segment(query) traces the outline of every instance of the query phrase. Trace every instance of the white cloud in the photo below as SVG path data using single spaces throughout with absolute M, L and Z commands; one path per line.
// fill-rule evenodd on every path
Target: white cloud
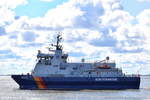
M 14 20 L 15 13 L 9 9 L 5 7 L 2 6 L 0 9 L 0 26 L 4 26 L 9 24 L 13 22 L 12 21 Z
M 12 9 L 16 8 L 16 6 L 24 4 L 27 4 L 27 0 L 0 0 L 0 6 L 3 6 L 7 8 L 12 8 Z
M 140 13 L 137 17 L 137 19 L 141 25 L 145 25 L 150 26 L 150 9 L 146 9 Z
M 0 44 L 2 52 L 6 52 L 8 49 L 12 52 L 8 52 L 14 57 L 7 59 L 9 58 L 3 58 L 2 61 L 8 62 L 8 67 L 1 61 L 0 64 L 6 66 L 3 70 L 8 68 L 10 70 L 15 71 L 9 67 L 11 60 L 14 61 L 18 59 L 17 57 L 20 57 L 18 63 L 13 63 L 13 68 L 20 70 L 20 66 L 24 65 L 29 64 L 30 68 L 24 66 L 23 69 L 27 68 L 28 72 L 32 68 L 35 63 L 36 55 L 38 49 L 42 49 L 47 46 L 47 43 L 51 42 L 55 42 L 54 38 L 60 30 L 63 34 L 63 38 L 64 50 L 70 53 L 72 52 L 76 53 L 80 53 L 84 55 L 84 57 L 91 58 L 97 57 L 104 58 L 107 56 L 109 56 L 115 59 L 119 62 L 118 67 L 122 67 L 127 71 L 131 72 L 130 68 L 137 71 L 139 68 L 139 66 L 143 66 L 145 63 L 145 66 L 149 66 L 149 58 L 150 50 L 149 46 L 150 42 L 150 35 L 146 33 L 150 33 L 150 25 L 149 21 L 150 17 L 149 10 L 145 10 L 135 17 L 131 16 L 128 12 L 123 10 L 119 0 L 71 0 L 50 10 L 46 13 L 44 17 L 30 18 L 26 16 L 20 16 L 19 19 L 15 19 L 15 12 L 11 10 L 12 9 L 21 4 L 24 4 L 28 1 L 22 0 L 16 2 L 19 2 L 15 4 L 11 2 L 7 3 L 11 9 L 8 9 L 4 3 L 0 5 L 4 5 L 0 10 L 0 31 L 4 31 L 2 32 L 6 34 L 0 34 L 0 40 L 1 40 Z M 133 25 L 131 21 L 135 20 L 139 23 Z M 75 60 L 82 58 L 82 57 L 76 58 L 72 56 L 71 58 Z M 144 70 L 149 69 L 146 67 L 144 67 L 142 73 L 144 73 Z M 6 53 L 1 54 L 8 57 L 11 55 L 4 55 Z M 123 66 L 131 66 L 128 68 Z M 134 69 L 130 67 L 135 66 Z M 6 17 L 7 14 L 10 17 Z M 143 61 L 142 63 L 139 61 Z
M 102 22 L 102 26 L 103 24 L 104 26 L 107 25 L 105 26 L 111 25 L 115 27 L 120 27 L 118 26 L 129 24 L 133 19 L 133 18 L 129 13 L 122 10 L 114 10 L 116 11 L 106 13 L 105 15 L 101 17 Z
M 53 9 L 49 11 L 45 14 L 44 18 L 39 18 L 38 17 L 38 22 L 35 22 L 35 20 L 37 21 L 36 19 L 31 20 L 31 24 L 41 26 L 41 27 L 44 26 L 52 28 L 57 29 L 65 27 L 72 27 L 74 21 L 77 16 L 81 16 L 83 13 L 84 12 L 80 11 L 81 10 L 75 7 L 71 7 L 67 4 L 65 4 L 63 5 L 58 6 L 56 9 Z

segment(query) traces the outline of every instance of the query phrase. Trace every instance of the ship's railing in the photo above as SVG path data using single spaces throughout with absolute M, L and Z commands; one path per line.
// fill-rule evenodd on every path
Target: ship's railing
M 67 61 L 71 63 L 74 62 L 88 63 L 102 63 L 100 64 L 107 63 L 115 63 L 115 60 L 111 60 L 106 62 L 101 62 L 98 60 L 86 60 L 85 58 L 84 62 L 83 62 L 80 60 L 69 59 L 71 58 L 67 59 Z
M 81 58 L 68 57 L 67 61 L 73 63 L 71 62 L 75 62 L 88 63 L 115 63 L 115 60 L 101 60 L 97 57 L 92 58 L 94 57 L 90 58 L 84 58 L 86 59 L 79 57 Z M 68 54 L 66 53 L 64 52 L 64 54 Z
M 85 60 L 85 63 L 115 63 L 115 60 L 104 61 L 98 60 Z

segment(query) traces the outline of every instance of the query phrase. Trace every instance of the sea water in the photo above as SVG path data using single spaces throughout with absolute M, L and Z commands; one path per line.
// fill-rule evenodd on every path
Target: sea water
M 0 100 L 150 100 L 150 76 L 141 76 L 141 82 L 140 89 L 134 90 L 135 89 L 119 90 L 89 90 L 71 91 L 65 91 L 47 90 L 20 90 L 19 87 L 15 81 L 9 76 L 0 76 Z

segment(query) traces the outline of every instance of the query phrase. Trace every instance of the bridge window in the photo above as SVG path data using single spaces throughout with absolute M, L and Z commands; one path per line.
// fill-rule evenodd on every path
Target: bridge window
M 58 65 L 54 65 L 54 67 L 58 67 Z
M 77 67 L 73 67 L 73 70 L 77 70 L 78 68 Z
M 62 66 L 60 68 L 61 70 L 65 70 L 67 68 Z

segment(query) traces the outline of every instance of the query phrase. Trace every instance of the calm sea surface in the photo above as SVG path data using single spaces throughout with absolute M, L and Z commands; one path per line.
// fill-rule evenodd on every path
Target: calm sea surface
M 91 90 L 73 91 L 63 91 L 45 90 L 20 90 L 18 89 L 18 85 L 12 80 L 10 76 L 0 76 L 0 100 L 150 100 L 150 76 L 142 76 L 140 89 L 138 90 L 131 90 L 133 89 L 125 90 Z

